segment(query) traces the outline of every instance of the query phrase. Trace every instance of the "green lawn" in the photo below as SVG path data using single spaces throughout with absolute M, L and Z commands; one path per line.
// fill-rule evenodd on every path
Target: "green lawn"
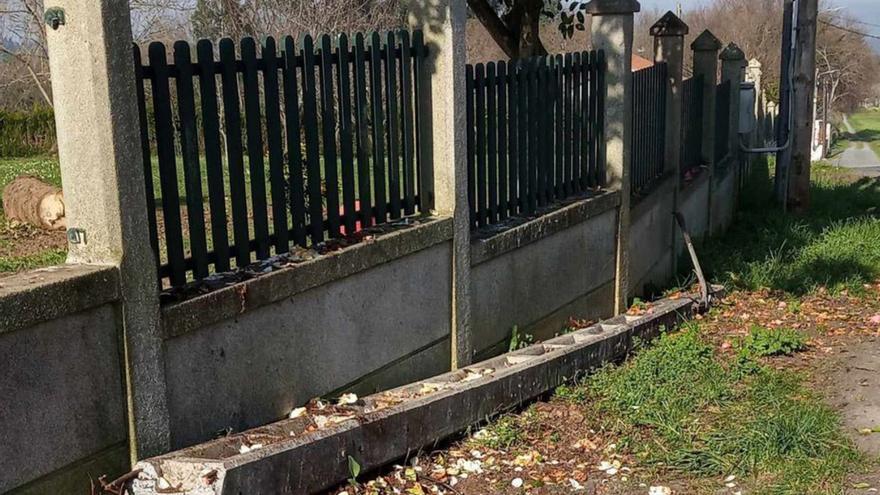
M 849 121 L 855 130 L 854 134 L 848 132 L 843 125 L 841 129 L 842 134 L 840 140 L 841 147 L 845 147 L 848 143 L 855 142 L 864 142 L 868 144 L 879 157 L 880 155 L 880 110 L 866 110 L 848 116 Z

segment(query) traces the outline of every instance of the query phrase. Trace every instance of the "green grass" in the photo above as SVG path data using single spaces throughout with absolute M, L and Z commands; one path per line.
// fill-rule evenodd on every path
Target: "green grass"
M 800 376 L 766 367 L 754 361 L 743 367 L 739 359 L 716 355 L 713 346 L 702 337 L 698 325 L 690 324 L 681 332 L 663 335 L 652 347 L 639 350 L 634 357 L 620 366 L 607 366 L 575 387 L 568 387 L 557 392 L 564 399 L 582 402 L 602 424 L 604 431 L 619 435 L 621 447 L 661 474 L 699 481 L 703 477 L 719 478 L 732 474 L 755 488 L 748 493 L 782 494 L 786 493 L 838 493 L 847 473 L 861 462 L 861 456 L 842 433 L 838 416 L 805 386 Z
M 856 132 L 852 134 L 843 129 L 844 132 L 840 139 L 845 143 L 856 142 L 864 142 L 868 144 L 879 157 L 880 155 L 880 111 L 876 110 L 867 110 L 848 116 L 848 120 Z
M 60 167 L 57 158 L 53 157 L 29 157 L 27 158 L 0 158 L 0 192 L 11 181 L 19 175 L 31 175 L 39 177 L 46 182 L 60 187 L 61 183 Z
M 31 255 L 23 256 L 0 256 L 0 273 L 9 272 L 15 272 L 32 269 L 61 264 L 65 262 L 67 251 L 66 249 L 51 249 Z
M 736 288 L 751 290 L 766 288 L 782 290 L 794 295 L 801 295 L 823 287 L 833 291 L 847 290 L 859 291 L 863 284 L 880 278 L 880 180 L 864 178 L 855 181 L 834 168 L 820 164 L 813 167 L 812 203 L 809 215 L 801 217 L 785 214 L 772 201 L 767 167 L 756 167 L 757 172 L 743 192 L 740 209 L 735 223 L 724 236 L 709 240 L 700 254 L 710 278 Z

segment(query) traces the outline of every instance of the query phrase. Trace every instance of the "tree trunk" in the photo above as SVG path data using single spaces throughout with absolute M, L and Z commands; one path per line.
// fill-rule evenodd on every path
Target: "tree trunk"
M 8 219 L 30 224 L 45 229 L 66 229 L 65 210 L 62 189 L 45 183 L 33 176 L 20 176 L 9 183 L 4 189 L 2 195 L 2 202 L 4 213 Z
M 519 27 L 519 57 L 542 56 L 548 54 L 540 38 L 540 19 L 543 6 L 543 0 L 525 0 L 521 19 Z
M 546 55 L 547 51 L 540 39 L 540 19 L 543 6 L 543 0 L 519 0 L 514 3 L 510 11 L 502 19 L 487 0 L 467 0 L 472 13 L 476 16 L 506 55 L 512 59 Z

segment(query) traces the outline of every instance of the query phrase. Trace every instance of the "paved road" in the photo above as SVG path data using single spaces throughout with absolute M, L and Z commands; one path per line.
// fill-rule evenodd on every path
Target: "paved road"
M 848 148 L 838 155 L 829 161 L 833 164 L 841 167 L 850 168 L 864 176 L 876 177 L 880 176 L 880 159 L 874 152 L 867 143 L 861 142 L 852 142 Z M 847 127 L 847 131 L 852 134 L 857 133 L 845 115 L 844 118 L 844 123 Z

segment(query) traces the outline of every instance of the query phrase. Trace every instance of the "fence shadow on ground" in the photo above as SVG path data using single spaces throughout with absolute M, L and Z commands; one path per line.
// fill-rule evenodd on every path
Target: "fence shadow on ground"
M 741 208 L 731 229 L 723 236 L 708 241 L 704 250 L 705 267 L 714 281 L 723 282 L 734 288 L 782 290 L 794 294 L 803 294 L 823 286 L 833 291 L 845 289 L 859 290 L 863 284 L 877 280 L 880 272 L 880 178 L 855 178 L 824 165 L 816 166 L 813 173 L 812 206 L 808 216 L 785 215 L 772 199 L 771 166 L 754 166 L 755 171 L 741 198 Z

